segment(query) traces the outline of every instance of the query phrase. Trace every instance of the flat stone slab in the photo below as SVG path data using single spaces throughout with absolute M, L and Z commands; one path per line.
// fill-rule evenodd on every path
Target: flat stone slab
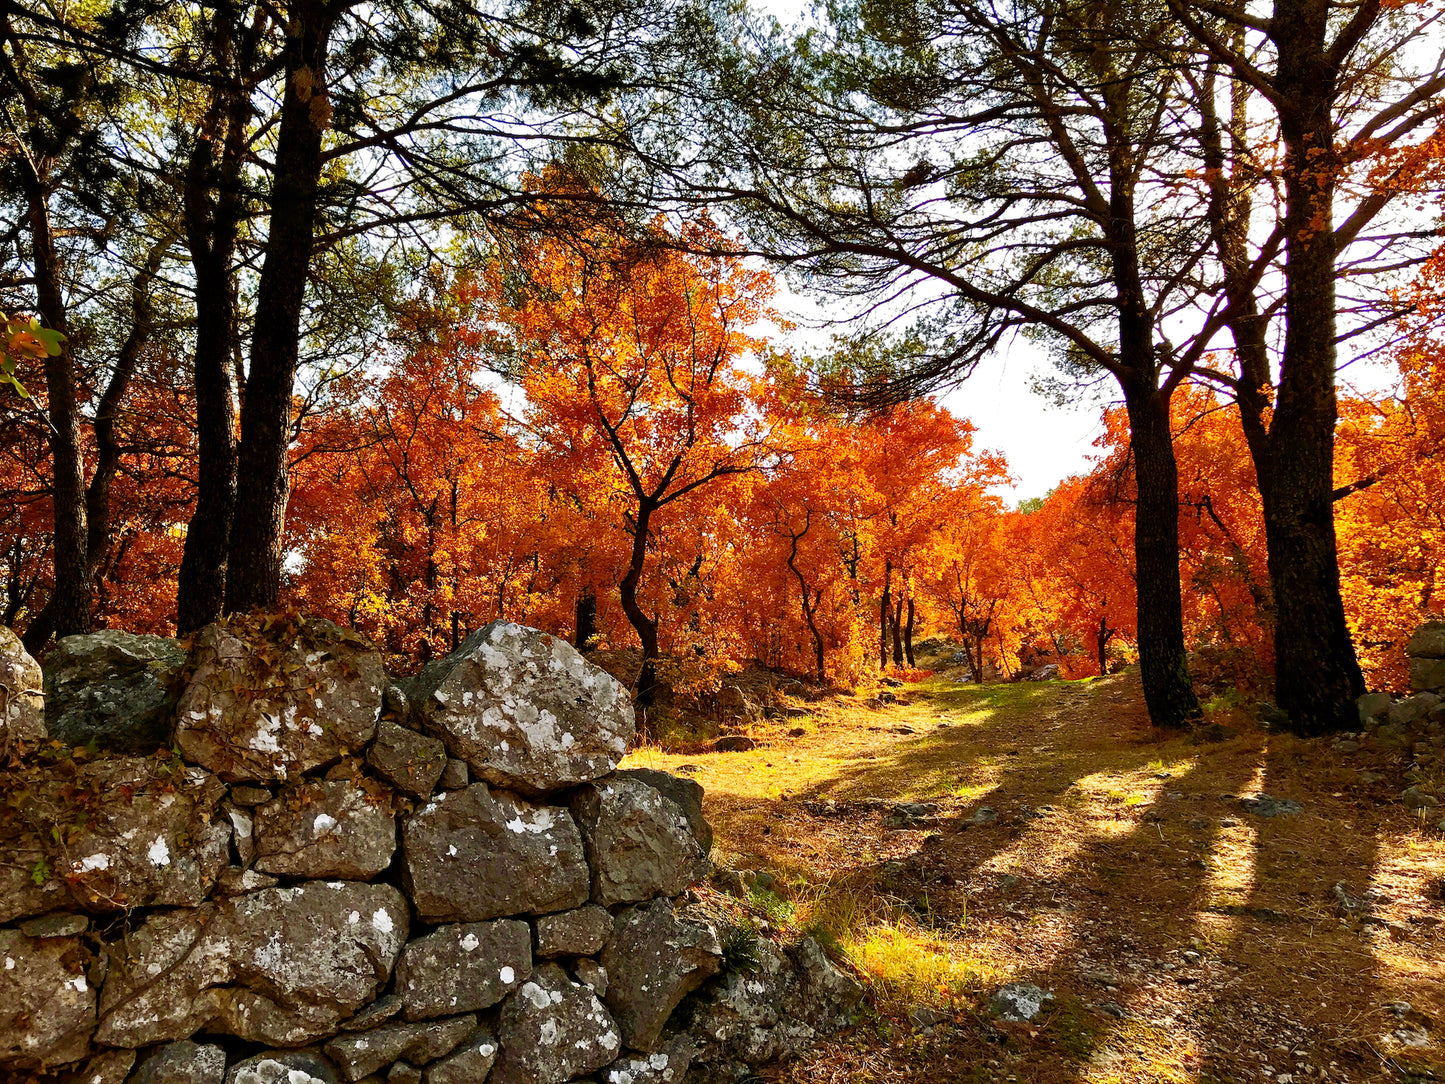
M 77 1061 L 89 1052 L 95 1014 L 96 994 L 83 972 L 86 956 L 77 938 L 32 939 L 13 929 L 0 929 L 0 1068 L 35 1069 Z
M 283 789 L 277 798 L 257 808 L 254 813 L 255 869 L 265 874 L 322 879 L 368 880 L 389 865 L 397 844 L 397 831 L 389 794 L 380 786 L 374 795 L 350 780 L 340 780 L 305 783 Z

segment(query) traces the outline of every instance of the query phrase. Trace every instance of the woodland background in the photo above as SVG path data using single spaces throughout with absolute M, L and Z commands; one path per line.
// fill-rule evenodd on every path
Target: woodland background
M 0 47 L 0 309 L 39 315 L 11 325 L 0 415 L 0 617 L 32 646 L 96 625 L 170 634 L 252 606 L 293 606 L 364 630 L 404 670 L 444 653 L 499 616 L 598 645 L 642 645 L 644 702 L 661 659 L 671 682 L 704 685 L 749 662 L 848 685 L 873 666 L 912 668 L 914 637 L 938 632 L 960 643 L 977 678 L 1014 677 L 1052 661 L 1073 678 L 1143 660 L 1151 713 L 1168 725 L 1197 716 L 1182 651 L 1251 692 L 1273 689 L 1304 730 L 1343 725 L 1350 696 L 1370 688 L 1404 687 L 1404 640 L 1440 611 L 1445 375 L 1439 341 L 1440 11 L 1430 4 L 1276 2 L 1271 12 L 1205 0 L 832 5 L 796 34 L 735 6 L 679 3 L 239 4 L 229 3 L 8 4 Z M 955 385 L 1019 333 L 1042 341 L 1058 360 L 1057 394 L 1118 382 L 1093 470 L 1013 509 L 991 493 L 1009 467 L 927 394 Z M 831 349 L 790 351 L 774 276 L 787 270 L 841 317 Z M 1389 395 L 1336 395 L 1336 367 L 1362 355 L 1394 374 Z

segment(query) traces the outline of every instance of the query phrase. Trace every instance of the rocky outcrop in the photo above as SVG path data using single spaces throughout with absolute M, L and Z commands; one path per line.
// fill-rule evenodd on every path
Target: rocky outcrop
M 35 749 L 47 739 L 43 690 L 43 676 L 40 666 L 25 650 L 19 638 L 7 627 L 0 625 L 0 755 L 8 754 L 19 746 Z
M 44 668 L 46 717 L 50 736 L 72 746 L 91 744 L 114 752 L 146 755 L 168 745 L 177 692 L 175 683 L 186 662 L 186 651 L 178 641 L 163 637 L 128 633 L 115 629 L 61 638 L 46 656 Z
M 590 664 L 566 640 L 501 620 L 474 633 L 440 664 L 427 669 L 411 691 L 422 728 L 442 738 L 451 754 L 466 761 L 474 777 L 534 796 L 604 776 L 616 768 L 635 732 L 630 696 L 614 678 Z
M 0 1079 L 44 1071 L 91 1084 L 496 1084 L 555 1084 L 584 1077 L 596 1084 L 680 1084 L 690 1065 L 734 1073 L 758 1052 L 796 1051 L 797 1042 L 719 1040 L 697 1027 L 743 995 L 772 1000 L 774 1035 L 810 1035 L 824 1004 L 832 1027 L 847 1020 L 848 994 L 806 977 L 832 965 L 764 948 L 782 962 L 773 986 L 724 974 L 715 920 L 685 902 L 706 870 L 711 837 L 698 784 L 651 770 L 613 771 L 632 724 L 626 694 L 539 632 L 493 625 L 408 688 L 390 687 L 370 646 L 326 623 L 288 618 L 236 620 L 196 635 L 174 721 L 174 749 L 145 757 L 52 748 L 0 773 Z M 138 669 L 117 661 L 119 691 L 94 675 L 72 682 L 91 704 L 118 704 Z M 126 733 L 125 708 L 106 733 Z

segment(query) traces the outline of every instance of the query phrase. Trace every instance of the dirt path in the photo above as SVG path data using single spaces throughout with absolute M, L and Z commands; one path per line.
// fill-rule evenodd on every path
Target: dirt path
M 674 756 L 642 749 L 632 761 L 689 772 L 706 787 L 720 864 L 774 874 L 776 891 L 753 891 L 752 902 L 777 925 L 805 928 L 832 940 L 870 982 L 877 1017 L 779 1079 L 801 1081 L 1273 1081 L 1445 1079 L 1445 841 L 1396 802 L 1400 765 L 1242 726 L 1227 740 L 1198 744 L 1150 730 L 1134 678 L 1124 675 L 1095 681 L 993 686 L 921 685 L 898 690 L 900 702 L 878 710 L 847 697 L 822 705 L 801 736 L 763 735 L 766 744 L 749 753 Z M 991 990 L 1010 981 L 1034 982 L 1054 994 L 1043 1014 L 1029 1026 L 993 1023 L 986 1007 Z M 1298 803 L 1301 810 L 1268 817 L 1240 798 L 1261 794 Z M 937 810 L 898 829 L 900 800 L 936 804 Z

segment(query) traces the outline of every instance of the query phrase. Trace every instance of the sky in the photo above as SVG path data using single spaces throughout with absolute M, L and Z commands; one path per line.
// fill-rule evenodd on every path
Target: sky
M 1102 431 L 1101 407 L 1090 391 L 1086 400 L 1062 409 L 1030 389 L 1035 376 L 1049 371 L 1049 361 L 1030 343 L 1015 340 L 987 361 L 959 388 L 938 398 L 956 416 L 969 419 L 976 426 L 975 449 L 1001 451 L 1006 457 L 1015 484 L 995 487 L 995 492 L 1011 502 L 1042 496 L 1065 478 L 1088 471 L 1092 465 L 1090 457 L 1098 452 L 1092 443 Z M 791 26 L 811 5 L 811 0 L 753 0 L 753 6 L 776 17 L 785 26 Z M 776 303 L 785 315 L 801 316 L 806 324 L 818 310 L 783 286 Z M 811 336 L 802 331 L 805 348 Z

